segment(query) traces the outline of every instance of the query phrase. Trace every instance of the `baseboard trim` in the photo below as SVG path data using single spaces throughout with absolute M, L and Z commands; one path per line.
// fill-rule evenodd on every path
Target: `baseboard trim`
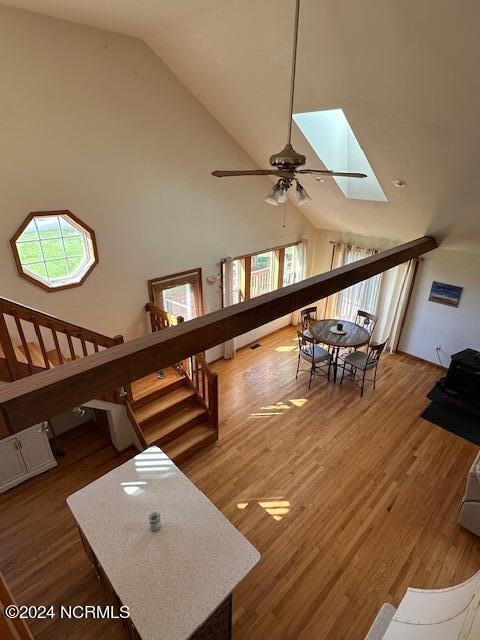
M 263 335 L 259 338 L 252 340 L 252 342 L 246 344 L 236 349 L 236 353 L 248 348 L 252 345 L 258 342 L 290 327 L 295 331 L 295 336 L 299 325 L 285 324 L 284 326 L 269 332 Z M 226 359 L 222 356 L 218 356 L 220 357 L 213 359 L 215 360 L 208 361 L 208 365 L 214 364 L 219 361 L 224 360 L 228 361 L 230 359 Z
M 423 358 L 420 357 L 401 350 L 397 350 L 396 353 L 400 354 L 407 357 L 420 362 L 426 363 L 439 369 L 445 372 L 449 369 L 448 368 L 443 366 L 438 363 L 432 362 Z

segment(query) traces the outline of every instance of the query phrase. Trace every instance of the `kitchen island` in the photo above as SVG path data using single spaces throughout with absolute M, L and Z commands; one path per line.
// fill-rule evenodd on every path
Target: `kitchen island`
M 195 640 L 200 639 L 223 640 L 231 637 L 231 595 L 233 590 L 259 561 L 260 554 L 246 539 L 188 479 L 158 447 L 150 447 L 122 465 L 70 496 L 67 501 L 78 525 L 87 554 L 97 574 L 105 585 L 113 604 L 128 607 L 130 617 L 124 624 L 130 637 L 143 640 Z M 161 514 L 161 529 L 151 532 L 148 518 L 153 511 Z

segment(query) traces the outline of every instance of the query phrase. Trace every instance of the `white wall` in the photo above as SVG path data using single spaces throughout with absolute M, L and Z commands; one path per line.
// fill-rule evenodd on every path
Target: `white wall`
M 424 256 L 424 260 L 420 266 L 399 349 L 411 354 L 438 364 L 438 359 L 435 350 L 435 345 L 441 345 L 440 357 L 443 365 L 448 366 L 451 355 L 467 347 L 480 349 L 480 255 L 448 250 L 440 248 Z M 433 280 L 464 287 L 458 308 L 454 308 L 428 300 L 431 286 Z
M 0 173 L 3 181 L 0 202 L 0 294 L 112 336 L 122 332 L 127 338 L 145 332 L 146 316 L 143 307 L 147 299 L 147 279 L 201 266 L 204 276 L 218 272 L 218 260 L 229 255 L 239 255 L 300 239 L 311 226 L 296 208 L 289 205 L 286 229 L 282 228 L 283 210 L 265 204 L 263 198 L 273 185 L 266 177 L 218 179 L 209 175 L 214 168 L 255 168 L 255 164 L 205 109 L 142 41 L 7 7 L 0 7 L 0 78 L 2 93 L 0 104 Z M 8 241 L 29 211 L 70 209 L 96 231 L 100 262 L 82 287 L 52 293 L 46 292 L 18 277 Z M 204 281 L 205 311 L 219 308 L 220 291 Z

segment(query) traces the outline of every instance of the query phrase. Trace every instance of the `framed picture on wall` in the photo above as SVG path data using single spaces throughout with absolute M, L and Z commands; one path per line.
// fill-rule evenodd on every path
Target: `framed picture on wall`
M 447 306 L 458 307 L 463 288 L 461 287 L 439 282 L 433 280 L 432 284 L 429 299 L 431 301 L 447 305 Z

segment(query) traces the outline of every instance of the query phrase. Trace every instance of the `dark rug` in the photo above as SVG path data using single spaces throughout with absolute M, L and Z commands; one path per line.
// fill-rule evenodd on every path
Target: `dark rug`
M 429 399 L 433 400 L 421 415 L 421 417 L 477 445 L 480 445 L 480 417 L 444 400 L 445 396 L 435 387 L 428 395 Z

